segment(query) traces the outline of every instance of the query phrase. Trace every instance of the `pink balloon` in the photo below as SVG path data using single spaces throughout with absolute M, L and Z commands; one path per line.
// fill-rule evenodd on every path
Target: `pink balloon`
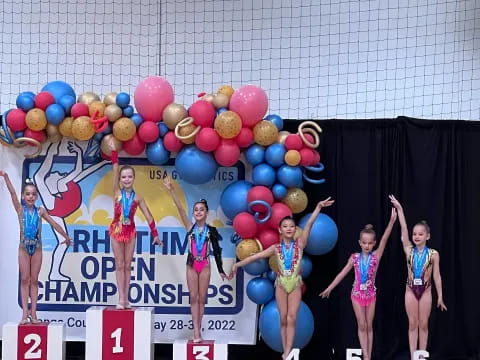
M 158 127 L 156 123 L 149 121 L 145 122 L 145 121 L 139 126 L 138 131 L 139 138 L 146 143 L 150 143 L 155 141 L 158 139 L 160 132 Z
M 194 118 L 194 124 L 199 126 L 206 127 L 212 127 L 215 118 L 216 112 L 214 107 L 211 103 L 204 100 L 199 100 L 192 104 L 188 111 L 189 115 Z
M 71 115 L 74 119 L 81 116 L 89 116 L 89 108 L 87 104 L 81 103 L 75 103 L 71 108 Z
M 244 127 L 243 127 L 240 132 L 235 138 L 236 141 L 238 145 L 242 148 L 248 147 L 252 144 L 254 140 L 254 136 L 253 132 L 250 128 Z
M 24 137 L 31 138 L 36 140 L 41 143 L 43 143 L 47 138 L 46 134 L 44 130 L 36 131 L 27 128 L 24 133 Z M 30 145 L 32 144 L 27 144 Z
M 220 137 L 216 131 L 216 130 L 212 128 L 206 127 L 207 128 L 202 128 L 199 132 L 195 137 L 195 143 L 199 149 L 205 152 L 210 152 L 216 150 L 220 143 Z
M 268 187 L 259 185 L 261 186 L 255 186 L 250 189 L 247 195 L 247 203 L 259 200 L 264 201 L 270 205 L 272 205 L 274 201 L 274 197 L 271 191 Z M 263 213 L 267 210 L 264 205 L 258 204 L 251 207 L 252 211 Z M 264 218 L 261 215 L 260 218 Z
M 272 245 L 277 244 L 279 241 L 279 235 L 278 230 L 276 231 L 272 229 L 266 228 L 268 229 L 263 229 L 259 231 L 257 237 L 260 242 L 262 245 L 263 249 L 266 249 Z
M 239 160 L 240 156 L 240 149 L 234 140 L 222 139 L 219 146 L 217 148 L 214 153 L 214 156 L 218 164 L 222 166 L 232 166 Z
M 310 166 L 314 164 L 315 160 L 315 155 L 316 151 L 310 148 L 305 147 L 300 150 L 301 161 L 300 162 L 301 167 L 302 166 Z
M 285 147 L 289 150 L 301 150 L 304 145 L 303 141 L 299 135 L 297 134 L 289 134 L 285 139 L 285 144 L 284 142 Z
M 254 216 L 246 212 L 242 212 L 237 214 L 233 220 L 233 227 L 236 233 L 243 239 L 248 238 L 252 238 L 256 235 L 257 229 L 257 224 L 255 220 Z
M 173 131 L 168 131 L 165 135 L 163 139 L 163 143 L 165 148 L 169 151 L 174 152 L 178 152 L 182 148 L 184 144 L 178 139 Z
M 157 122 L 161 120 L 163 111 L 165 107 L 174 101 L 173 89 L 169 82 L 160 76 L 150 76 L 140 82 L 136 88 L 134 94 L 134 101 L 135 107 L 144 120 Z
M 272 205 L 272 213 L 270 218 L 267 222 L 269 226 L 273 229 L 278 230 L 280 222 L 284 217 L 288 216 L 292 216 L 292 212 L 288 206 L 283 203 L 281 203 L 277 202 Z
M 142 153 L 144 151 L 145 147 L 145 143 L 142 141 L 137 133 L 135 133 L 133 137 L 131 139 L 124 142 L 122 148 L 127 154 L 132 155 L 138 155 Z
M 247 85 L 241 87 L 232 94 L 229 105 L 229 110 L 236 112 L 241 117 L 243 125 L 247 127 L 252 127 L 257 123 L 262 120 L 266 113 L 268 108 L 268 99 L 264 90 L 257 86 L 253 85 Z

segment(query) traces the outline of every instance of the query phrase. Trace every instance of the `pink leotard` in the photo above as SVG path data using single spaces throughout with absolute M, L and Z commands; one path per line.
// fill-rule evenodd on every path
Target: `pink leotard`
M 360 253 L 355 253 L 351 255 L 351 260 L 353 263 L 355 274 L 355 278 L 352 289 L 351 294 L 351 299 L 357 303 L 362 306 L 368 306 L 376 300 L 376 293 L 375 280 L 378 263 L 378 260 L 374 252 L 372 254 L 367 274 L 366 288 L 362 290 L 360 267 Z

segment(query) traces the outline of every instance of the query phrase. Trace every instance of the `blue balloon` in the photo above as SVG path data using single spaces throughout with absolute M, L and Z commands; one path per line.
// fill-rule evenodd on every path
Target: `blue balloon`
M 288 190 L 287 187 L 281 184 L 277 183 L 278 184 L 273 185 L 272 189 L 272 193 L 273 193 L 275 199 L 278 200 L 284 198 L 287 194 Z
M 128 106 L 130 102 L 130 95 L 124 92 L 121 92 L 117 94 L 116 99 L 116 103 L 119 107 L 123 109 L 127 107 Z
M 76 101 L 74 97 L 70 95 L 63 95 L 58 102 L 63 108 L 66 114 L 70 114 L 71 107 L 76 103 Z
M 176 158 L 175 163 L 175 168 L 183 180 L 191 184 L 203 184 L 213 179 L 218 169 L 218 165 L 211 153 L 207 153 L 200 150 L 195 146 L 191 145 L 181 149 Z
M 34 93 L 30 91 L 28 91 L 20 93 L 19 97 L 20 96 L 28 96 L 32 98 L 36 97 L 35 96 L 35 93 Z
M 253 184 L 247 181 L 240 180 L 228 185 L 223 191 L 220 200 L 220 204 L 225 215 L 232 221 L 236 215 L 242 212 L 246 212 L 248 209 L 247 197 L 248 193 L 253 186 Z
M 279 131 L 283 129 L 283 119 L 278 115 L 274 114 L 270 114 L 265 117 L 265 120 L 269 120 L 270 121 L 277 127 Z
M 243 267 L 244 271 L 251 275 L 253 275 L 257 276 L 262 274 L 268 271 L 269 267 L 268 260 L 264 258 L 262 258 L 248 264 Z
M 248 283 L 246 290 L 247 295 L 251 301 L 259 305 L 265 304 L 272 300 L 274 296 L 274 287 L 273 283 L 269 279 L 260 277 L 252 278 Z
M 19 95 L 16 100 L 16 105 L 17 107 L 25 112 L 29 111 L 30 109 L 34 108 L 34 98 L 28 95 L 24 94 L 25 95 Z
M 167 126 L 163 122 L 159 122 L 158 125 L 160 132 L 160 137 L 166 136 L 165 135 L 169 130 Z
M 280 327 L 280 316 L 276 301 L 277 300 L 272 300 L 261 311 L 259 319 L 259 328 L 261 337 L 270 348 L 278 352 L 283 352 Z M 314 329 L 314 320 L 312 312 L 306 304 L 302 301 L 297 314 L 295 334 L 293 346 L 295 348 L 303 348 L 310 342 Z
M 133 121 L 137 128 L 139 127 L 141 123 L 143 123 L 144 120 L 140 114 L 134 113 L 131 117 L 130 119 Z
M 217 111 L 217 115 L 218 115 L 226 111 L 228 111 L 228 109 L 226 108 L 219 108 Z
M 265 151 L 265 159 L 267 163 L 274 167 L 279 167 L 284 164 L 284 158 L 286 151 L 286 149 L 284 145 L 279 143 L 275 143 L 267 147 Z
M 45 113 L 47 121 L 51 124 L 56 126 L 60 124 L 63 120 L 65 117 L 65 113 L 64 109 L 61 105 L 57 104 L 53 104 L 49 105 L 46 109 Z
M 125 107 L 122 112 L 125 117 L 129 117 L 129 118 L 134 114 L 134 110 L 132 106 L 130 105 L 129 105 Z
M 271 270 L 270 269 L 267 273 L 267 278 L 273 282 L 275 282 L 277 275 L 277 273 L 275 271 Z
M 313 266 L 311 259 L 306 255 L 305 254 L 302 256 L 301 263 L 301 275 L 303 279 L 305 279 L 311 274 Z
M 253 168 L 252 175 L 252 179 L 254 184 L 257 185 L 263 185 L 268 187 L 272 186 L 275 182 L 276 178 L 276 174 L 274 169 L 269 165 L 265 163 L 260 163 L 262 164 L 257 165 Z
M 334 221 L 327 215 L 321 212 L 312 226 L 305 251 L 312 255 L 322 255 L 327 253 L 333 249 L 336 244 L 338 237 L 338 230 Z M 312 213 L 308 213 L 301 218 L 299 222 L 299 227 L 304 228 Z
M 158 139 L 154 142 L 150 144 L 147 145 L 146 150 L 146 155 L 148 159 L 152 164 L 157 165 L 162 165 L 166 163 L 169 159 L 170 157 L 170 152 L 166 150 L 164 146 L 163 141 L 160 137 L 159 139 Z
M 245 152 L 245 157 L 248 163 L 254 166 L 264 162 L 265 156 L 265 149 L 261 146 L 257 144 L 254 144 L 247 148 Z
M 60 100 L 63 96 L 68 95 L 72 96 L 75 100 L 76 96 L 75 92 L 73 89 L 69 84 L 63 81 L 53 81 L 48 83 L 40 90 L 42 91 L 46 91 L 50 93 L 51 93 L 54 98 L 56 103 L 59 103 Z
M 291 167 L 293 166 L 283 165 L 277 171 L 277 177 L 279 182 L 287 187 L 296 187 L 303 188 L 303 172 L 299 166 Z

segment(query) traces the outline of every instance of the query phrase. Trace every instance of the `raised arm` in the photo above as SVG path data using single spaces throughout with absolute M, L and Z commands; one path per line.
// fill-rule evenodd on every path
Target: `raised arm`
M 307 245 L 307 243 L 310 233 L 312 227 L 322 208 L 327 207 L 333 204 L 335 200 L 331 200 L 331 197 L 328 197 L 328 198 L 317 203 L 317 205 L 315 209 L 306 224 L 303 230 L 302 235 L 297 239 L 300 247 L 303 248 Z
M 153 241 L 152 244 L 155 244 L 162 245 L 162 243 L 159 238 L 158 235 L 158 231 L 156 230 L 156 226 L 155 221 L 143 197 L 137 194 L 136 194 L 138 201 L 138 205 L 141 211 L 145 217 L 149 226 L 151 233 L 153 237 Z
M 401 239 L 403 246 L 404 252 L 408 255 L 411 244 L 409 240 L 409 236 L 408 229 L 403 208 L 399 201 L 392 195 L 389 195 L 389 197 L 398 214 L 398 218 L 400 223 L 401 229 Z
M 380 261 L 384 251 L 390 235 L 394 224 L 397 218 L 397 214 L 396 209 L 392 206 L 391 212 L 391 216 L 388 224 L 383 234 L 378 247 L 376 251 L 375 251 L 378 261 Z
M 66 244 L 68 247 L 71 243 L 71 240 L 66 232 L 58 223 L 53 220 L 46 210 L 42 207 L 40 209 L 40 216 L 50 225 L 60 234 L 64 237 L 65 240 L 60 244 Z
M 447 309 L 443 301 L 442 281 L 440 271 L 440 260 L 439 253 L 435 252 L 432 257 L 433 269 L 433 276 L 437 293 L 438 298 L 437 303 L 437 307 L 439 307 L 442 311 L 446 311 Z
M 19 215 L 22 211 L 22 207 L 12 183 L 11 182 L 7 173 L 1 170 L 0 171 L 0 176 L 4 177 L 7 188 L 10 193 L 12 202 L 15 209 Z
M 275 251 L 275 245 L 273 245 L 268 248 L 260 252 L 250 256 L 241 261 L 238 262 L 233 265 L 229 278 L 232 278 L 236 273 L 237 269 L 262 258 L 268 258 L 273 255 L 274 255 Z
M 170 193 L 172 198 L 179 213 L 183 223 L 187 230 L 191 229 L 193 225 L 189 218 L 188 217 L 183 206 L 178 198 L 170 178 L 169 176 L 166 176 L 163 181 L 165 186 Z
M 350 271 L 353 267 L 353 261 L 351 256 L 347 262 L 347 263 L 337 276 L 335 278 L 332 282 L 324 291 L 319 294 L 322 298 L 327 298 L 329 297 L 331 292 L 345 277 Z

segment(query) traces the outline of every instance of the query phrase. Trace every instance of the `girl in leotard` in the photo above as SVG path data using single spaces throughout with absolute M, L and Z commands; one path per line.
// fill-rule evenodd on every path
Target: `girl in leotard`
M 211 244 L 218 272 L 223 280 L 227 278 L 223 268 L 222 259 L 221 254 L 222 250 L 219 244 L 221 237 L 216 228 L 206 223 L 208 212 L 208 205 L 206 200 L 202 199 L 194 203 L 193 208 L 193 216 L 196 223 L 192 223 L 181 203 L 172 184 L 170 177 L 166 176 L 164 179 L 164 185 L 170 193 L 187 232 L 186 239 L 188 246 L 188 251 L 186 271 L 187 284 L 190 296 L 190 303 L 194 333 L 193 342 L 198 343 L 202 341 L 201 330 L 208 287 L 210 283 L 211 272 L 209 258 Z
M 376 293 L 375 280 L 377 269 L 393 227 L 397 217 L 396 211 L 392 207 L 390 220 L 381 239 L 377 249 L 373 252 L 376 242 L 376 234 L 371 224 L 367 224 L 360 233 L 359 244 L 362 251 L 351 255 L 346 265 L 327 288 L 319 295 L 324 298 L 328 298 L 331 292 L 344 278 L 350 271 L 354 267 L 355 277 L 351 293 L 351 299 L 353 308 L 356 316 L 358 329 L 358 336 L 363 355 L 363 359 L 367 360 L 371 359 L 373 340 L 373 327 L 372 327 L 376 303 Z
M 113 166 L 114 217 L 109 229 L 109 233 L 115 260 L 115 272 L 119 297 L 117 306 L 117 309 L 125 309 L 131 307 L 128 299 L 131 274 L 131 264 L 133 257 L 136 238 L 136 231 L 134 219 L 137 207 L 139 207 L 148 222 L 153 240 L 153 244 L 163 245 L 159 239 L 154 219 L 143 197 L 134 191 L 133 187 L 135 178 L 135 172 L 133 167 L 127 165 L 119 169 L 118 156 L 112 140 L 110 146 L 112 151 L 111 158 Z
M 421 221 L 414 226 L 412 234 L 412 244 L 409 240 L 408 228 L 402 206 L 394 196 L 390 195 L 391 202 L 397 210 L 401 227 L 401 238 L 407 262 L 408 276 L 406 285 L 405 300 L 405 306 L 409 322 L 409 346 L 412 359 L 416 350 L 426 350 L 428 338 L 428 322 L 431 310 L 432 302 L 431 284 L 432 274 L 434 279 L 438 297 L 437 302 L 437 306 L 443 311 L 448 310 L 443 302 L 442 283 L 440 272 L 440 259 L 437 251 L 426 246 L 426 241 L 430 239 L 430 228 L 425 221 Z
M 10 193 L 13 205 L 17 213 L 20 227 L 19 262 L 20 278 L 21 276 L 20 287 L 22 310 L 23 310 L 21 324 L 26 324 L 30 319 L 34 324 L 39 322 L 36 311 L 37 307 L 38 291 L 38 278 L 41 267 L 42 261 L 41 230 L 41 220 L 42 218 L 54 228 L 65 239 L 62 243 L 69 247 L 70 239 L 66 232 L 51 218 L 45 208 L 35 206 L 38 196 L 37 188 L 32 181 L 28 179 L 23 188 L 21 201 L 19 201 L 14 188 L 7 173 L 0 171 L 0 176 L 3 176 L 8 189 Z M 30 297 L 31 303 L 30 314 L 28 310 L 28 301 Z
M 300 304 L 302 294 L 301 290 L 302 280 L 300 272 L 301 262 L 303 250 L 307 244 L 311 229 L 322 208 L 332 205 L 334 201 L 329 198 L 319 202 L 306 224 L 304 228 L 301 236 L 295 239 L 296 224 L 293 218 L 289 216 L 281 220 L 279 225 L 280 239 L 280 243 L 273 245 L 259 253 L 250 256 L 234 264 L 230 277 L 234 276 L 238 268 L 246 265 L 261 258 L 268 258 L 272 256 L 276 256 L 278 267 L 277 277 L 275 283 L 275 296 L 280 315 L 280 321 L 281 335 L 283 350 L 282 358 L 285 359 L 289 354 L 292 349 L 295 332 L 297 315 Z

